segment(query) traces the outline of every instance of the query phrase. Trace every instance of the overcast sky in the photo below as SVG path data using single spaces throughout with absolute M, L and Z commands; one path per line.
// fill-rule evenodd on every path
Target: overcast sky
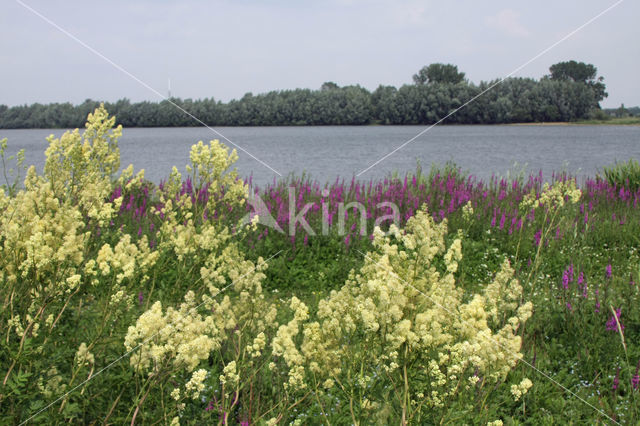
M 615 0 L 529 1 L 426 0 L 422 1 L 387 0 L 373 1 L 345 0 L 210 1 L 202 0 L 128 0 L 92 1 L 20 0 L 164 95 L 169 77 L 173 96 L 192 99 L 210 97 L 224 101 L 242 97 L 246 92 L 261 93 L 272 90 L 318 87 L 327 80 L 341 85 L 359 84 L 373 91 L 379 84 L 399 86 L 411 82 L 412 75 L 425 65 L 436 62 L 456 64 L 473 83 L 505 76 L 616 2 Z M 154 93 L 37 16 L 15 0 L 2 0 L 0 7 L 0 104 L 66 102 L 79 103 L 88 98 L 111 101 L 126 97 L 133 101 L 161 99 Z M 609 96 L 601 105 L 607 107 L 640 105 L 640 32 L 638 24 L 640 1 L 625 1 L 515 74 L 540 79 L 553 63 L 572 59 L 594 64 L 604 79 Z

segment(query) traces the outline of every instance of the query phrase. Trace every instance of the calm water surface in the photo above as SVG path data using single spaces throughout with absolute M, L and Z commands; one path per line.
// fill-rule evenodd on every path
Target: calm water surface
M 536 172 L 541 168 L 546 176 L 553 171 L 566 170 L 581 177 L 592 176 L 603 167 L 614 162 L 640 158 L 640 126 L 590 126 L 566 125 L 538 126 L 534 125 L 496 126 L 436 126 L 388 158 L 361 175 L 359 179 L 381 178 L 397 170 L 402 174 L 415 170 L 418 161 L 426 170 L 432 163 L 443 164 L 450 160 L 477 177 L 487 179 L 493 174 L 501 176 L 513 175 L 526 167 L 527 172 Z M 253 181 L 262 184 L 273 181 L 279 175 L 251 157 L 256 157 L 283 175 L 305 173 L 322 182 L 335 180 L 338 176 L 347 179 L 367 168 L 378 160 L 422 131 L 426 126 L 315 126 L 311 127 L 221 127 L 215 129 L 235 143 L 239 158 L 236 164 L 241 176 L 253 175 Z M 148 179 L 157 182 L 167 177 L 174 164 L 182 173 L 187 162 L 190 146 L 200 140 L 219 139 L 231 147 L 235 146 L 206 128 L 125 128 L 120 144 L 122 167 L 133 163 L 136 171 L 144 168 Z M 35 129 L 31 130 L 0 130 L 0 138 L 8 138 L 8 151 L 13 152 L 25 148 L 27 162 L 42 170 L 47 143 L 45 139 L 50 133 L 60 137 L 64 130 Z

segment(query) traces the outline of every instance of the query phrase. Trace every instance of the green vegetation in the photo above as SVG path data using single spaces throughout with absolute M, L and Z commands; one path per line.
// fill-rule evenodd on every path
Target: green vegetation
M 595 119 L 579 120 L 574 124 L 586 124 L 617 125 L 640 125 L 640 116 L 635 117 L 625 117 L 621 118 L 611 117 L 607 117 L 603 119 Z
M 640 189 L 640 165 L 637 160 L 631 159 L 626 163 L 616 163 L 615 165 L 604 167 L 603 172 L 606 181 L 612 186 L 622 188 L 627 188 L 634 192 Z
M 147 102 L 132 103 L 127 99 L 105 104 L 107 108 L 118 117 L 118 123 L 126 127 L 155 127 L 198 126 L 203 124 L 178 109 L 175 104 L 208 125 L 217 126 L 255 126 L 300 125 L 432 124 L 457 111 L 445 120 L 444 124 L 484 124 L 574 121 L 591 117 L 599 110 L 599 102 L 607 96 L 602 77 L 596 79 L 596 69 L 593 65 L 573 62 L 552 65 L 550 75 L 537 80 L 530 78 L 508 78 L 503 81 L 499 79 L 477 84 L 466 81 L 455 65 L 438 63 L 423 67 L 413 78 L 415 84 L 407 84 L 399 88 L 381 85 L 372 92 L 357 85 L 341 87 L 332 82 L 325 82 L 319 90 L 300 89 L 276 91 L 257 95 L 248 93 L 240 99 L 225 103 L 209 98 L 195 100 L 174 98 L 157 103 Z M 87 100 L 76 107 L 69 103 L 44 105 L 40 104 L 9 107 L 0 104 L 0 128 L 73 128 L 82 126 L 87 115 L 100 105 L 98 101 Z M 474 98 L 467 106 L 461 107 Z
M 637 168 L 637 162 L 609 167 L 614 180 L 588 179 L 579 189 L 572 177 L 558 173 L 546 184 L 541 174 L 483 182 L 464 175 L 452 164 L 423 173 L 377 181 L 325 184 L 294 178 L 257 191 L 279 227 L 290 229 L 288 190 L 294 186 L 296 213 L 309 203 L 305 218 L 317 235 L 310 235 L 294 222 L 295 235 L 241 219 L 252 210 L 246 205 L 247 188 L 231 167 L 238 156 L 216 141 L 194 144 L 185 177 L 175 169 L 166 183 L 155 185 L 129 168 L 118 177 L 120 129 L 101 107 L 88 117 L 87 130 L 50 138 L 44 174 L 29 169 L 21 189 L 10 176 L 0 195 L 0 407 L 0 423 L 211 424 L 548 424 L 637 423 L 640 419 L 640 190 L 618 184 Z M 382 201 L 398 207 L 398 227 L 387 220 L 374 230 L 372 219 L 392 209 Z M 367 220 L 361 229 L 359 209 L 341 210 L 340 203 L 359 202 Z M 333 223 L 326 233 L 319 232 L 325 217 Z M 344 228 L 334 225 L 344 217 Z

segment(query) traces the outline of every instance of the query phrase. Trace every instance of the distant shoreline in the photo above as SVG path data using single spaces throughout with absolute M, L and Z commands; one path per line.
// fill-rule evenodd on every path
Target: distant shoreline
M 567 126 L 582 125 L 601 126 L 605 125 L 614 126 L 640 126 L 640 117 L 616 118 L 608 120 L 587 120 L 571 122 L 566 121 L 558 122 L 530 122 L 508 123 L 494 123 L 490 124 L 486 123 L 463 124 L 459 123 L 441 123 L 437 126 L 545 126 Z M 389 124 L 371 123 L 362 125 L 346 124 L 338 125 L 334 124 L 324 125 L 298 125 L 294 124 L 286 125 L 262 126 L 260 125 L 248 126 L 208 125 L 211 127 L 289 127 L 371 127 L 402 126 L 431 126 L 434 124 Z M 72 128 L 62 127 L 16 127 L 14 128 L 0 128 L 0 132 L 4 130 L 70 130 Z M 127 129 L 172 128 L 195 128 L 204 126 L 122 126 Z

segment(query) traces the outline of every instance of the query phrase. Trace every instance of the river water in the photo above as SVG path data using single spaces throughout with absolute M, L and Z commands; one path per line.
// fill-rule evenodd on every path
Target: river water
M 167 177 L 174 164 L 182 173 L 188 161 L 191 146 L 201 140 L 218 139 L 238 151 L 239 159 L 236 165 L 241 176 L 251 176 L 255 183 L 264 184 L 282 175 L 306 173 L 321 182 L 333 181 L 338 177 L 350 179 L 355 175 L 364 180 L 380 178 L 397 171 L 402 175 L 415 170 L 419 162 L 426 171 L 433 163 L 442 165 L 451 160 L 465 171 L 485 180 L 494 175 L 513 176 L 526 168 L 526 173 L 542 171 L 548 178 L 552 171 L 567 171 L 581 178 L 595 175 L 604 166 L 631 158 L 640 159 L 640 126 L 543 125 L 470 125 L 466 126 L 436 126 L 409 142 L 428 127 L 422 126 L 226 127 L 216 128 L 217 134 L 206 128 L 125 128 L 120 143 L 122 167 L 133 163 L 136 171 L 144 168 L 147 179 L 157 182 Z M 48 134 L 59 136 L 65 131 L 58 129 L 0 130 L 0 138 L 8 138 L 8 153 L 24 148 L 27 162 L 42 170 Z M 403 144 L 400 149 L 368 170 L 363 171 Z

